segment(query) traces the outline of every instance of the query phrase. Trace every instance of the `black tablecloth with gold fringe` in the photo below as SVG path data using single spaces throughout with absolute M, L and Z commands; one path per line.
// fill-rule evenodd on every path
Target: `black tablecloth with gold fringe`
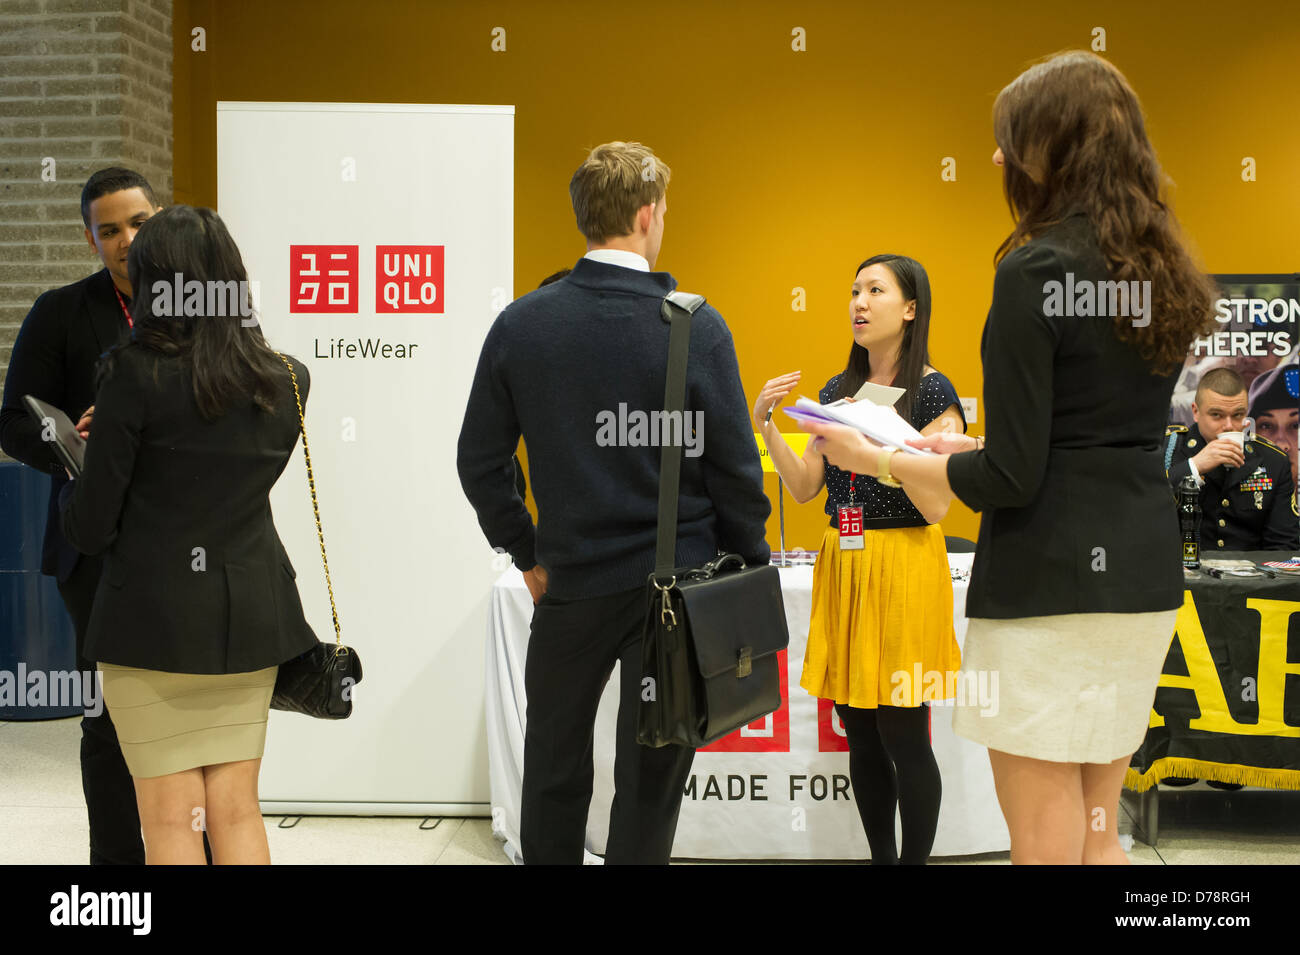
M 1300 577 L 1216 579 L 1202 573 L 1188 580 L 1174 635 L 1155 698 L 1147 733 L 1126 774 L 1125 787 L 1141 792 L 1169 777 L 1186 777 L 1284 789 L 1300 789 Z M 1216 559 L 1285 560 L 1290 552 L 1228 552 L 1211 555 Z

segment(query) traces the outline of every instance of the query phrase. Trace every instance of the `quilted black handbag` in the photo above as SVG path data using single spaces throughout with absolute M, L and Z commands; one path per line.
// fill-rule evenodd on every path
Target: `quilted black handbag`
M 344 719 L 352 714 L 351 690 L 362 678 L 361 662 L 355 650 L 343 644 L 328 567 L 298 385 L 292 364 L 281 354 L 277 352 L 290 371 L 297 407 L 309 483 L 336 636 L 334 645 L 318 641 L 314 647 L 299 656 L 280 665 L 270 706 L 274 709 L 300 713 L 320 719 Z
M 271 706 L 275 709 L 296 712 L 322 719 L 340 719 L 349 717 L 352 711 L 351 688 L 361 680 L 362 669 L 358 654 L 352 648 L 318 641 L 311 650 L 279 666 Z
M 788 646 L 788 632 L 778 569 L 770 564 L 748 568 L 740 554 L 720 554 L 700 568 L 674 568 L 682 447 L 665 441 L 662 449 L 655 572 L 649 577 L 642 651 L 642 698 L 638 720 L 638 742 L 655 748 L 674 743 L 698 749 L 777 709 L 781 705 L 778 651 Z M 705 301 L 701 296 L 675 292 L 666 297 L 661 314 L 671 324 L 665 408 L 669 414 L 684 411 L 691 314 Z

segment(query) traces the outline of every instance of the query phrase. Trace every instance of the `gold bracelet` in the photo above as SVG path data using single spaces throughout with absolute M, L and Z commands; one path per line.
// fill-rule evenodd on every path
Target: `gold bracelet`
M 893 455 L 898 452 L 896 448 L 889 448 L 882 452 L 878 459 L 878 473 L 877 478 L 880 484 L 889 487 L 898 488 L 903 485 L 893 477 L 890 471 L 890 463 Z

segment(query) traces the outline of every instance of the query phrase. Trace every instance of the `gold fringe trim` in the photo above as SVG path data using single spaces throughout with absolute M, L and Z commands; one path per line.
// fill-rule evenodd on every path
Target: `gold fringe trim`
M 1145 773 L 1139 773 L 1131 767 L 1125 772 L 1124 787 L 1140 793 L 1146 791 L 1167 777 L 1182 777 L 1278 789 L 1300 790 L 1300 770 L 1288 769 L 1270 769 L 1231 764 L 1224 764 L 1179 757 L 1167 757 L 1156 760 Z

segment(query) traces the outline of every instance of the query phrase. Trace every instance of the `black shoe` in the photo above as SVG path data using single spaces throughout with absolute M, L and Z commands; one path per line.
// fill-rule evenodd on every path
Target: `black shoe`
M 1158 785 L 1162 786 L 1179 787 L 1183 787 L 1193 785 L 1197 780 L 1193 778 L 1181 777 L 1168 777 L 1160 780 Z
M 1207 783 L 1212 788 L 1225 791 L 1236 791 L 1243 788 L 1243 784 L 1236 784 L 1212 780 Z

